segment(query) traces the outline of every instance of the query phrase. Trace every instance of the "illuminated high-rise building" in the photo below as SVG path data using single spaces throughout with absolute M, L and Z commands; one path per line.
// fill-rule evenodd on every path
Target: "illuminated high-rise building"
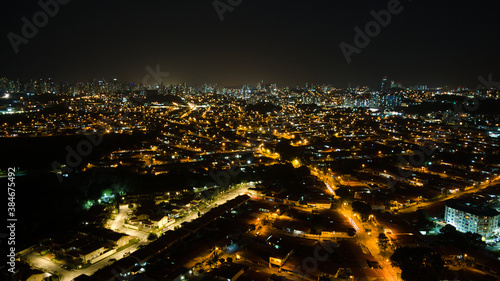
M 477 233 L 485 237 L 491 237 L 498 229 L 498 224 L 500 216 L 500 213 L 494 209 L 476 206 L 470 203 L 457 200 L 449 200 L 445 206 L 445 219 L 446 223 L 455 226 L 458 231 L 463 232 L 468 232 Z
M 383 80 L 382 78 L 381 87 L 381 92 L 385 92 L 389 90 L 390 86 L 389 82 L 387 78 L 387 76 L 384 76 Z

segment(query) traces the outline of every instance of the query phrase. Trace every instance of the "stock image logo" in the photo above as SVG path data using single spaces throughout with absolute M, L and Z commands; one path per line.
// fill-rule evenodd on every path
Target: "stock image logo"
M 221 22 L 225 20 L 224 14 L 228 12 L 233 12 L 235 8 L 241 4 L 242 4 L 243 0 L 214 0 L 212 3 L 215 10 Z
M 350 44 L 346 42 L 341 42 L 339 46 L 348 64 L 350 64 L 352 60 L 351 56 L 354 54 L 360 54 L 362 50 L 368 46 L 372 40 L 380 34 L 384 28 L 388 27 L 391 22 L 393 16 L 401 13 L 404 9 L 404 8 L 399 0 L 390 0 L 387 4 L 387 9 L 383 9 L 377 12 L 373 10 L 370 11 L 370 15 L 372 16 L 374 20 L 370 21 L 365 25 L 363 29 L 359 28 L 358 26 L 354 27 L 355 34 L 353 40 L 354 44 Z
M 23 24 L 20 33 L 9 32 L 7 35 L 9 41 L 15 53 L 18 54 L 20 50 L 19 48 L 21 44 L 28 44 L 30 40 L 34 38 L 38 34 L 40 29 L 44 27 L 48 24 L 50 18 L 54 18 L 60 11 L 62 7 L 70 2 L 70 0 L 39 0 L 37 3 L 41 9 L 33 14 L 32 18 L 22 17 L 21 20 Z

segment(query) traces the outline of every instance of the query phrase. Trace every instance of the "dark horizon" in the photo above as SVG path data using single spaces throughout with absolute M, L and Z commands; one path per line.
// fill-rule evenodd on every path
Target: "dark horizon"
M 499 72 L 499 38 L 491 32 L 491 28 L 498 25 L 496 4 L 486 1 L 470 3 L 418 1 L 399 0 L 399 10 L 359 53 L 353 53 L 349 64 L 339 46 L 343 42 L 354 46 L 355 27 L 362 29 L 374 18 L 370 11 L 386 10 L 389 1 L 374 2 L 370 1 L 317 1 L 310 3 L 295 1 L 243 1 L 222 14 L 222 22 L 212 1 L 190 2 L 151 1 L 147 3 L 128 1 L 109 1 L 104 3 L 94 0 L 85 2 L 71 1 L 58 5 L 58 9 L 27 43 L 17 43 L 18 54 L 7 36 L 12 33 L 22 36 L 23 16 L 33 23 L 33 16 L 44 9 L 35 1 L 9 1 L 2 11 L 2 31 L 4 38 L 1 44 L 1 58 L 0 75 L 13 79 L 23 78 L 52 77 L 58 80 L 77 81 L 105 78 L 139 83 L 147 73 L 146 67 L 154 68 L 159 63 L 162 72 L 170 73 L 164 83 L 215 84 L 226 86 L 248 84 L 254 85 L 260 81 L 281 85 L 302 86 L 306 83 L 327 84 L 342 88 L 359 85 L 378 86 L 382 77 L 409 85 L 425 84 L 431 86 L 476 87 L 478 76 L 486 77 L 491 73 L 494 79 Z

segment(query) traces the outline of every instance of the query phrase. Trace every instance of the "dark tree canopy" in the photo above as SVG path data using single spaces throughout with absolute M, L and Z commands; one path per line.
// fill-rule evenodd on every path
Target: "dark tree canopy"
M 152 241 L 158 238 L 158 236 L 156 234 L 152 233 L 150 233 L 147 239 L 150 241 Z
M 300 157 L 299 149 L 291 145 L 289 140 L 281 140 L 276 146 L 276 152 L 280 154 L 280 159 L 283 161 L 291 161 L 296 158 Z
M 402 272 L 401 276 L 404 281 L 419 281 L 423 280 L 430 281 L 438 281 L 441 273 L 444 269 L 444 262 L 439 254 L 431 249 L 426 247 L 405 247 L 401 248 L 398 248 L 390 258 L 393 266 L 398 266 Z
M 377 244 L 382 251 L 385 251 L 389 245 L 389 238 L 383 233 L 379 233 L 378 237 Z
M 354 196 L 353 195 L 349 190 L 347 187 L 342 186 L 335 191 L 336 195 L 342 198 L 342 200 L 350 202 L 354 200 Z
M 486 247 L 486 242 L 482 241 L 482 237 L 480 234 L 468 232 L 464 233 L 457 231 L 455 227 L 449 224 L 440 229 L 440 234 L 438 234 L 438 239 L 442 244 L 455 246 L 456 247 L 464 252 L 470 249 L 474 249 L 481 250 Z
M 359 201 L 356 201 L 352 203 L 352 207 L 354 212 L 359 214 L 362 220 L 364 221 L 368 220 L 369 216 L 372 214 L 372 210 L 371 206 L 363 202 Z
M 416 219 L 415 226 L 418 228 L 416 229 L 428 231 L 434 228 L 435 225 L 433 221 L 432 220 L 431 221 L 427 212 L 421 209 L 420 209 L 416 211 L 417 218 Z

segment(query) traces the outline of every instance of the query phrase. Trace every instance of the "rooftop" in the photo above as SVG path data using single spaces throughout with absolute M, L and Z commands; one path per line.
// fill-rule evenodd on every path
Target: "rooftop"
M 494 209 L 482 206 L 474 205 L 470 204 L 470 203 L 454 199 L 456 200 L 450 200 L 446 202 L 446 206 L 450 207 L 451 208 L 469 213 L 474 215 L 481 216 L 486 216 L 491 217 L 499 215 L 500 213 Z

